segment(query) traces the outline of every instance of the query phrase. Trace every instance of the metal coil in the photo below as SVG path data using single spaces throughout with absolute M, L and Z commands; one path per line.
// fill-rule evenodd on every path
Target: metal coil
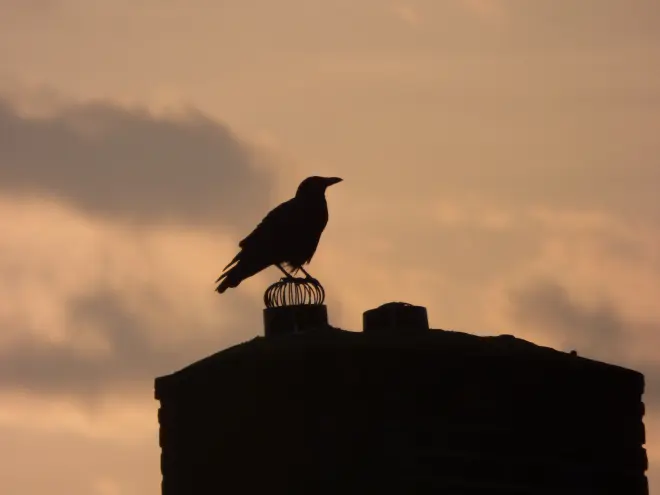
M 264 294 L 264 303 L 267 308 L 301 305 L 323 305 L 325 298 L 325 291 L 322 285 L 316 279 L 310 278 L 284 277 L 267 288 Z

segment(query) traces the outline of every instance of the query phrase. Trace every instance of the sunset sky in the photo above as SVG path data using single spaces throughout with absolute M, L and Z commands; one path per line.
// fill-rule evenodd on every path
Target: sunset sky
M 152 495 L 161 493 L 154 379 L 219 350 L 262 334 L 262 290 L 280 275 L 273 267 L 219 297 L 212 282 L 235 253 L 237 243 L 271 207 L 292 196 L 300 180 L 309 175 L 340 176 L 345 181 L 327 191 L 331 219 L 309 271 L 325 284 L 331 324 L 360 331 L 363 311 L 394 300 L 427 306 L 431 326 L 485 335 L 507 334 L 643 371 L 647 378 L 647 431 L 651 488 L 660 483 L 660 93 L 660 3 L 656 0 L 332 0 L 0 0 L 0 467 L 0 493 L 10 495 Z

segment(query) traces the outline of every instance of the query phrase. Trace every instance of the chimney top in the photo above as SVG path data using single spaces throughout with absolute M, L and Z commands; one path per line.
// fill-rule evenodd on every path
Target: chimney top
M 320 304 L 301 304 L 297 305 L 265 308 L 263 312 L 265 337 L 272 337 L 290 334 L 314 332 L 328 328 L 328 321 L 327 306 Z
M 371 334 L 381 334 L 396 335 L 417 334 L 429 331 L 429 325 L 427 311 L 425 307 L 402 302 L 392 302 L 381 305 L 377 308 L 363 312 L 363 332 Z

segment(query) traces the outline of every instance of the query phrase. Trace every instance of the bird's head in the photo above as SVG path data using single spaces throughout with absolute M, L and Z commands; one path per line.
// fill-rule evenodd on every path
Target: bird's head
M 343 179 L 336 177 L 327 177 L 313 176 L 307 178 L 302 181 L 297 190 L 296 196 L 317 195 L 323 195 L 327 187 L 342 181 Z

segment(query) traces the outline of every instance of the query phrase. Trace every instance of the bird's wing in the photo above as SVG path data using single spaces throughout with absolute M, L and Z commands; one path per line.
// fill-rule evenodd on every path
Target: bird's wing
M 262 249 L 270 245 L 278 239 L 283 237 L 294 228 L 297 217 L 297 205 L 294 198 L 279 205 L 269 212 L 266 216 L 249 235 L 239 242 L 239 247 L 243 249 L 249 249 L 253 246 L 258 246 Z
M 216 283 L 226 277 L 240 262 L 247 263 L 242 271 L 248 270 L 247 266 L 259 265 L 265 262 L 273 252 L 278 253 L 283 241 L 287 238 L 300 222 L 299 207 L 294 198 L 279 205 L 269 212 L 266 216 L 249 235 L 238 243 L 241 250 L 223 270 Z

